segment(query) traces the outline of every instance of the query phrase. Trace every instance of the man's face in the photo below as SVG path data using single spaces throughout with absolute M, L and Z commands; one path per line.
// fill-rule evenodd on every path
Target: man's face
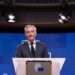
M 35 28 L 33 27 L 29 27 L 25 30 L 25 34 L 27 38 L 29 41 L 33 41 L 35 38 L 37 33 L 36 32 Z

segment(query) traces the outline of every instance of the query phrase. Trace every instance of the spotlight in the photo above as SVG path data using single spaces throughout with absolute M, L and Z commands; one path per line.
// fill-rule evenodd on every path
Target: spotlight
M 57 20 L 61 23 L 67 23 L 69 21 L 65 20 L 59 19 Z
M 60 18 L 63 20 L 67 19 L 66 18 L 66 16 L 61 14 L 59 14 Z
M 63 23 L 63 20 L 62 19 L 58 19 L 59 22 L 62 23 Z
M 60 13 L 59 16 L 58 22 L 59 21 L 61 23 L 67 23 L 70 19 L 71 17 L 69 15 L 65 15 Z
M 68 0 L 60 0 L 61 4 L 60 8 L 61 6 L 61 8 L 58 21 L 61 23 L 65 23 L 69 22 L 70 18 L 71 20 L 72 13 L 71 9 L 70 9 L 68 4 Z
M 8 17 L 8 22 L 14 23 L 15 21 L 15 16 L 13 14 L 9 14 Z

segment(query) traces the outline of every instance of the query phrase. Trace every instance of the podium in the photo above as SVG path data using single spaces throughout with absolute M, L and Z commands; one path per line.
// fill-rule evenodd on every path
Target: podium
M 15 73 L 16 73 L 16 75 L 30 75 L 30 74 L 28 74 L 30 72 L 30 70 L 33 71 L 33 65 L 35 64 L 31 62 L 34 62 L 34 61 L 37 62 L 37 64 L 39 66 L 38 62 L 42 62 L 43 64 L 47 66 L 46 69 L 48 68 L 49 69 L 48 67 L 50 65 L 50 70 L 47 71 L 45 71 L 48 72 L 49 71 L 50 73 L 49 75 L 60 75 L 60 72 L 61 72 L 63 65 L 66 59 L 65 58 L 12 58 L 13 61 L 13 65 L 14 65 Z M 28 69 L 27 62 L 31 63 L 31 65 L 32 67 L 31 67 Z M 43 71 L 43 68 L 39 68 L 40 71 Z M 34 75 L 42 75 L 42 74 L 38 73 Z M 44 72 L 44 75 L 45 75 L 45 72 Z M 45 62 L 44 64 L 43 62 Z M 50 62 L 50 64 L 48 64 Z M 32 75 L 32 73 L 31 74 Z M 28 71 L 29 70 L 29 71 Z M 47 75 L 48 75 L 48 74 Z

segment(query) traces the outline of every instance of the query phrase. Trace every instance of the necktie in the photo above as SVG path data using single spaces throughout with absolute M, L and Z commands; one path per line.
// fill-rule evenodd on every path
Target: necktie
M 35 56 L 35 51 L 33 45 L 33 41 L 31 44 L 31 52 L 33 56 L 34 58 Z

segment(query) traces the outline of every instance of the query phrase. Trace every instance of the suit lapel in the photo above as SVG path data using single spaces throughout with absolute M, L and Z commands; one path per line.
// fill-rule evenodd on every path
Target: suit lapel
M 39 52 L 39 42 L 36 42 L 36 48 L 35 53 L 35 57 L 37 57 Z
M 30 57 L 33 57 L 30 50 L 28 43 L 26 41 L 25 46 L 25 48 L 27 52 Z

